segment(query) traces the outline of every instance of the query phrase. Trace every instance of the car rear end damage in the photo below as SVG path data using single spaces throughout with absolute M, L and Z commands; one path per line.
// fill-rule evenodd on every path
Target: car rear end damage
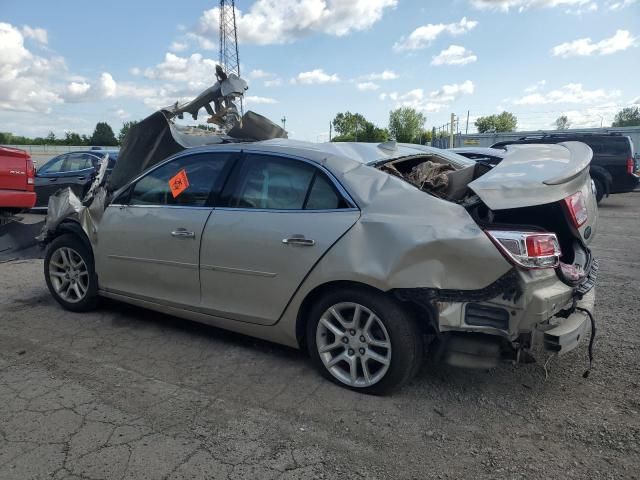
M 536 344 L 541 344 L 550 352 L 564 354 L 576 348 L 587 330 L 594 304 L 597 263 L 587 246 L 594 237 L 597 221 L 597 208 L 588 170 L 591 151 L 586 145 L 573 142 L 557 145 L 529 145 L 513 148 L 499 165 L 493 168 L 478 164 L 472 167 L 461 168 L 432 167 L 433 158 L 425 159 L 421 163 L 415 159 L 397 160 L 382 168 L 434 195 L 462 205 L 513 268 L 489 286 L 479 290 L 397 289 L 393 292 L 400 300 L 431 305 L 437 313 L 437 326 L 443 358 L 451 364 L 462 366 L 488 367 L 501 357 L 517 360 L 529 359 L 528 351 Z M 422 171 L 421 181 L 415 181 Z

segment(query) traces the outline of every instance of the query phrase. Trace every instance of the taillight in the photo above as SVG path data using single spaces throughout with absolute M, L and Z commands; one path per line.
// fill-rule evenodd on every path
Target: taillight
M 34 185 L 34 182 L 35 170 L 33 162 L 31 159 L 27 159 L 27 166 L 26 170 L 27 176 L 27 185 Z
M 634 173 L 635 163 L 633 158 L 631 157 L 629 157 L 627 161 L 627 172 L 628 174 L 632 174 Z
M 487 235 L 495 243 L 505 256 L 509 260 L 516 265 L 528 269 L 553 268 L 558 267 L 561 251 L 556 234 L 551 233 L 525 232 L 494 230 L 486 230 Z
M 572 195 L 563 199 L 574 227 L 579 228 L 588 220 L 588 213 L 584 196 L 580 190 Z

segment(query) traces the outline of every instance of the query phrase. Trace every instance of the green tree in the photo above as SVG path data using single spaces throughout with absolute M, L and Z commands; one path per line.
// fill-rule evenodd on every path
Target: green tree
M 492 115 L 478 118 L 475 122 L 475 125 L 479 133 L 496 132 L 511 132 L 516 130 L 517 126 L 517 119 L 514 114 L 504 111 L 497 115 Z
M 82 140 L 79 134 L 75 132 L 71 132 L 67 131 L 66 133 L 65 131 L 65 138 L 63 141 L 65 145 L 83 145 Z
M 640 108 L 636 106 L 624 108 L 615 115 L 614 122 L 612 123 L 612 127 L 617 127 L 636 126 L 640 125 Z
M 397 142 L 406 143 L 419 143 L 421 134 L 423 131 L 426 120 L 425 115 L 412 108 L 406 107 L 402 107 L 390 112 L 389 117 L 389 131 L 391 135 Z
M 90 144 L 96 146 L 114 146 L 118 145 L 118 142 L 111 127 L 108 123 L 104 122 L 98 122 L 92 135 L 90 139 Z
M 3 145 L 12 144 L 13 135 L 9 132 L 0 132 L 0 145 Z
M 123 126 L 122 126 L 118 135 L 118 142 L 121 146 L 122 145 L 126 136 L 131 128 L 132 127 L 138 123 L 139 122 L 134 120 L 132 121 L 128 121 L 123 123 Z
M 565 115 L 560 115 L 555 121 L 556 129 L 559 130 L 565 130 L 569 128 L 570 126 L 570 122 L 567 116 Z
M 55 144 L 56 142 L 56 138 L 54 132 L 50 131 L 46 138 L 45 139 L 47 144 Z
M 385 142 L 388 138 L 388 134 L 387 130 L 379 128 L 369 121 L 362 115 L 358 113 L 347 112 L 343 113 L 338 113 L 332 122 L 334 129 L 337 134 L 331 141 L 338 142 L 354 141 L 365 142 Z

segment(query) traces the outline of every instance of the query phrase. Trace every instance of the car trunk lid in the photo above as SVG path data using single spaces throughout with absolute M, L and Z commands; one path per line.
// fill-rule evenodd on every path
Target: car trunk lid
M 589 173 L 589 165 L 593 154 L 589 146 L 579 142 L 563 142 L 551 145 L 513 145 L 508 147 L 508 152 L 503 161 L 483 175 L 469 183 L 468 187 L 492 210 L 497 212 L 558 203 L 570 225 L 572 233 L 586 244 L 591 242 L 597 221 L 597 206 Z

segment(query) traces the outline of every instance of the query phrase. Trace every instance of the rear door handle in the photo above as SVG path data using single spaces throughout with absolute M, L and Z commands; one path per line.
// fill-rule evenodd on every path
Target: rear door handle
M 183 228 L 179 228 L 171 232 L 172 237 L 183 238 L 195 238 L 195 233 L 193 232 L 187 231 L 187 230 Z
M 315 240 L 311 239 L 306 239 L 304 235 L 296 234 L 283 239 L 282 243 L 289 245 L 310 246 L 315 245 Z

